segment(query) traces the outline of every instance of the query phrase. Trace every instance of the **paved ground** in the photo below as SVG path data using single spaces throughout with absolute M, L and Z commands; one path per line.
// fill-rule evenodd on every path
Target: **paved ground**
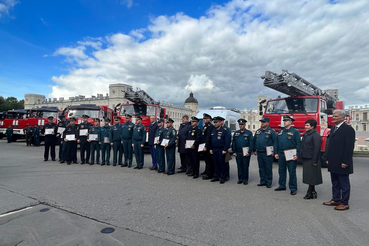
M 24 141 L 8 144 L 2 139 L 0 145 L 0 215 L 0 245 L 197 245 L 367 245 L 369 240 L 369 178 L 369 158 L 355 158 L 355 174 L 351 176 L 352 186 L 351 209 L 343 212 L 336 211 L 331 207 L 322 206 L 322 202 L 331 199 L 331 190 L 329 173 L 323 168 L 324 183 L 317 188 L 318 200 L 303 200 L 307 186 L 301 183 L 301 166 L 298 167 L 299 192 L 295 197 L 286 192 L 279 192 L 263 187 L 257 187 L 258 175 L 255 158 L 252 159 L 250 170 L 250 183 L 246 186 L 236 184 L 236 167 L 233 159 L 231 163 L 231 180 L 223 185 L 199 179 L 194 180 L 182 174 L 170 176 L 155 173 L 147 168 L 139 170 L 118 167 L 75 165 L 67 166 L 50 161 L 43 162 L 43 147 L 26 147 Z M 104 227 L 111 227 L 116 230 L 110 234 L 99 233 Z M 277 165 L 274 164 L 274 189 L 277 185 Z M 145 155 L 146 167 L 149 167 L 150 155 Z M 17 210 L 27 207 L 32 207 L 22 211 Z M 49 211 L 39 211 L 48 207 Z M 13 214 L 6 213 L 15 210 Z

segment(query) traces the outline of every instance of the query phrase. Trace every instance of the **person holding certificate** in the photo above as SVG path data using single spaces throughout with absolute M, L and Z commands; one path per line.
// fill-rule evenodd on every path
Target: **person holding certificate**
M 100 154 L 99 136 L 100 134 L 100 120 L 97 118 L 95 118 L 94 121 L 94 126 L 92 126 L 89 130 L 88 140 L 90 143 L 90 150 L 91 154 L 90 156 L 91 158 L 90 165 L 94 165 L 95 159 L 95 150 L 96 152 L 96 164 L 99 164 Z
M 79 131 L 79 127 L 75 124 L 76 120 L 73 116 L 72 118 L 71 116 L 69 125 L 66 128 L 63 134 L 63 138 L 66 143 L 66 156 L 67 156 L 66 160 L 68 165 L 70 165 L 72 161 L 73 163 L 78 164 L 77 159 L 77 142 Z
M 275 152 L 275 158 L 278 159 L 279 169 L 279 187 L 274 190 L 279 191 L 286 190 L 286 174 L 288 168 L 289 178 L 289 187 L 291 195 L 296 195 L 297 189 L 297 184 L 296 169 L 297 161 L 300 150 L 300 145 L 301 139 L 299 131 L 292 127 L 292 123 L 294 120 L 291 116 L 287 115 L 283 116 L 284 127 L 279 132 L 277 136 L 277 148 Z
M 173 128 L 173 124 L 174 122 L 170 117 L 167 121 L 167 128 L 165 133 L 164 138 L 170 140 L 164 146 L 166 151 L 167 165 L 167 170 L 166 174 L 169 175 L 173 175 L 175 172 L 175 153 L 176 143 L 177 133 L 176 129 Z
M 141 116 L 136 116 L 136 124 L 134 128 L 133 127 L 132 142 L 132 147 L 134 147 L 134 151 L 136 160 L 136 167 L 133 169 L 142 169 L 144 165 L 144 153 L 143 151 L 144 145 L 146 141 L 146 131 L 145 127 L 141 122 L 142 119 Z
M 123 144 L 124 154 L 124 164 L 121 166 L 124 167 L 128 166 L 129 169 L 132 165 L 133 152 L 132 143 L 132 137 L 134 125 L 131 121 L 132 116 L 126 113 L 125 118 L 125 123 L 121 125 L 121 143 Z
M 36 147 L 40 146 L 40 130 L 38 125 L 36 124 L 34 125 L 33 138 L 34 142 L 34 146 L 38 146 Z
M 80 151 L 81 165 L 87 163 L 89 163 L 90 155 L 90 142 L 87 141 L 88 137 L 88 132 L 92 124 L 88 122 L 89 116 L 87 115 L 82 115 L 83 121 L 83 122 L 79 124 L 79 136 L 78 143 L 80 143 Z
M 180 173 L 186 172 L 186 174 L 190 174 L 192 172 L 190 163 L 189 162 L 189 157 L 188 150 L 185 145 L 186 143 L 187 132 L 191 129 L 191 124 L 189 121 L 189 117 L 185 114 L 182 118 L 182 124 L 181 122 L 178 132 L 177 139 L 178 153 L 179 151 L 181 166 L 178 168 L 181 169 L 177 172 Z
M 158 173 L 164 173 L 165 171 L 165 153 L 164 146 L 161 145 L 161 144 L 166 132 L 166 130 L 164 127 L 163 119 L 159 119 L 157 123 L 158 128 L 155 134 L 154 142 L 155 146 L 156 154 L 156 158 L 158 165 Z
M 193 176 L 193 179 L 197 179 L 199 177 L 199 173 L 200 155 L 198 151 L 198 147 L 201 142 L 201 131 L 199 127 L 198 126 L 199 119 L 196 117 L 192 117 L 191 120 L 191 128 L 187 131 L 186 142 L 185 146 L 188 151 L 189 162 L 191 167 L 192 172 L 187 175 L 189 176 Z
M 53 116 L 49 116 L 48 119 L 48 123 L 44 125 L 43 129 L 41 131 L 42 134 L 44 134 L 45 147 L 44 156 L 44 161 L 48 161 L 49 154 L 49 150 L 51 153 L 50 153 L 52 161 L 55 161 L 56 153 L 55 155 L 56 137 L 56 130 L 57 126 L 54 122 L 53 124 Z
M 213 178 L 214 172 L 214 168 L 213 157 L 210 153 L 211 141 L 211 135 L 213 128 L 214 130 L 214 125 L 210 122 L 212 122 L 212 117 L 208 114 L 204 113 L 203 116 L 204 127 L 202 131 L 201 139 L 201 143 L 206 145 L 205 146 L 203 150 L 203 154 L 205 162 L 205 171 L 200 174 L 205 175 L 201 178 L 204 180 L 208 180 Z
M 155 116 L 150 116 L 150 123 L 148 129 L 148 144 L 150 148 L 150 152 L 152 160 L 152 167 L 150 167 L 150 170 L 157 170 L 158 168 L 156 154 L 155 143 L 154 143 L 156 132 L 158 128 L 158 124 Z
M 319 161 L 318 161 L 320 154 L 321 140 L 321 136 L 315 129 L 317 125 L 317 121 L 314 119 L 310 119 L 305 122 L 305 127 L 306 131 L 303 136 L 300 149 L 300 158 L 302 159 L 303 167 L 303 183 L 308 184 L 309 186 L 307 193 L 303 199 L 313 199 L 317 198 L 317 194 L 315 190 L 315 185 L 323 184 L 322 183 L 321 165 Z
M 236 158 L 238 173 L 238 180 L 237 184 L 242 184 L 247 185 L 249 178 L 249 169 L 250 157 L 253 150 L 253 135 L 251 131 L 245 129 L 245 125 L 247 120 L 243 119 L 239 119 L 238 121 L 240 129 L 235 132 L 233 137 L 232 144 L 232 153 Z
M 222 126 L 222 122 L 225 119 L 219 116 L 218 116 L 213 118 L 214 124 L 214 128 L 211 134 L 211 145 L 210 152 L 213 156 L 214 166 L 214 176 L 211 182 L 215 182 L 220 181 L 220 184 L 224 184 L 226 180 L 227 170 L 227 166 L 225 160 L 225 156 L 229 148 L 231 138 L 228 134 L 227 130 Z
M 273 175 L 272 170 L 274 155 L 274 149 L 276 149 L 277 139 L 277 135 L 275 131 L 269 126 L 270 118 L 265 117 L 260 120 L 261 124 L 261 128 L 256 131 L 254 135 L 254 145 L 253 143 L 254 149 L 254 153 L 257 157 L 258 165 L 259 169 L 260 183 L 256 186 L 265 186 L 268 188 L 272 188 Z
M 99 140 L 100 149 L 101 147 L 102 161 L 101 166 L 104 166 L 105 164 L 109 166 L 110 164 L 110 149 L 111 151 L 110 139 L 109 134 L 110 136 L 110 125 L 109 127 L 110 120 L 109 118 L 105 118 L 104 121 L 104 127 L 103 125 L 100 129 Z
M 116 166 L 118 161 L 118 165 L 122 166 L 123 148 L 122 144 L 121 143 L 121 133 L 120 118 L 118 117 L 114 117 L 114 124 L 115 125 L 111 126 L 110 135 L 110 143 L 113 149 L 113 166 Z
M 60 115 L 59 118 L 60 120 L 57 125 L 57 136 L 59 144 L 59 161 L 60 163 L 64 163 L 66 159 L 66 143 L 67 142 L 63 141 L 63 134 L 67 126 L 67 122 L 65 117 L 64 115 Z

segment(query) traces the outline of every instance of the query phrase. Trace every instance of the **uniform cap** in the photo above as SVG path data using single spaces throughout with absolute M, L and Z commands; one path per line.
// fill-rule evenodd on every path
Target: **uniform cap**
M 284 115 L 283 117 L 283 121 L 289 121 L 289 120 L 293 122 L 294 121 L 296 120 L 294 119 L 290 116 L 288 115 Z
M 94 121 L 100 121 L 100 119 L 98 118 L 94 118 Z
M 55 118 L 52 116 L 50 116 L 46 119 L 53 120 Z
M 110 119 L 108 118 L 104 118 L 104 121 L 109 122 L 110 122 Z
M 219 116 L 217 116 L 213 118 L 213 121 L 224 121 L 225 119 Z
M 197 117 L 193 116 L 192 118 L 191 116 L 191 121 L 195 121 L 198 122 L 199 120 Z
M 120 118 L 118 117 L 114 117 L 114 120 L 120 120 Z
M 89 116 L 85 114 L 86 115 L 82 115 L 82 118 L 89 118 Z
M 238 125 L 243 125 L 248 121 L 244 119 L 238 119 L 238 121 L 236 121 L 240 124 Z
M 71 121 L 76 121 L 76 118 L 75 117 L 71 117 L 70 120 Z
M 138 119 L 142 120 L 142 117 L 138 115 L 137 117 L 136 115 L 136 119 Z
M 164 119 L 160 119 L 156 122 L 161 123 L 165 122 L 162 120 Z
M 131 118 L 132 116 L 133 115 L 127 114 L 125 114 L 125 116 Z
M 203 119 L 207 119 L 208 118 L 212 120 L 212 117 L 208 114 L 204 113 L 203 115 Z
M 170 118 L 168 118 L 167 121 L 167 123 L 174 123 L 174 120 Z
M 264 118 L 260 119 L 260 122 L 270 122 L 270 119 L 266 117 L 262 117 Z

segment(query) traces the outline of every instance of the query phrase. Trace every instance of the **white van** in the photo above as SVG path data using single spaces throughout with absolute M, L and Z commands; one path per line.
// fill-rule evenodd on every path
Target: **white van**
M 241 114 L 235 110 L 229 110 L 222 106 L 217 106 L 207 110 L 203 110 L 199 111 L 196 117 L 200 120 L 198 125 L 202 130 L 203 128 L 203 115 L 204 113 L 208 114 L 213 118 L 217 116 L 219 116 L 225 119 L 225 125 L 231 129 L 232 133 L 237 130 L 239 130 L 239 124 L 238 126 L 237 120 L 241 118 Z

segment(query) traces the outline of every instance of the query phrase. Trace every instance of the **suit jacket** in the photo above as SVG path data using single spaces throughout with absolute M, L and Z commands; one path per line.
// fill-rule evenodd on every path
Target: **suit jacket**
M 158 126 L 157 122 L 152 122 L 154 123 L 150 123 L 149 126 L 148 141 L 148 145 L 154 145 L 154 141 L 156 132 L 158 128 Z
M 334 128 L 329 135 L 329 143 L 327 153 L 328 167 L 328 171 L 333 173 L 340 174 L 353 174 L 353 153 L 355 138 L 355 132 L 353 128 L 345 123 L 343 123 L 335 132 Z M 341 165 L 343 163 L 349 166 L 346 168 L 342 168 Z
M 185 123 L 181 123 L 178 132 L 178 152 L 181 153 L 188 153 L 187 149 L 185 147 L 185 143 L 188 131 L 192 129 L 191 123 L 189 122 Z

